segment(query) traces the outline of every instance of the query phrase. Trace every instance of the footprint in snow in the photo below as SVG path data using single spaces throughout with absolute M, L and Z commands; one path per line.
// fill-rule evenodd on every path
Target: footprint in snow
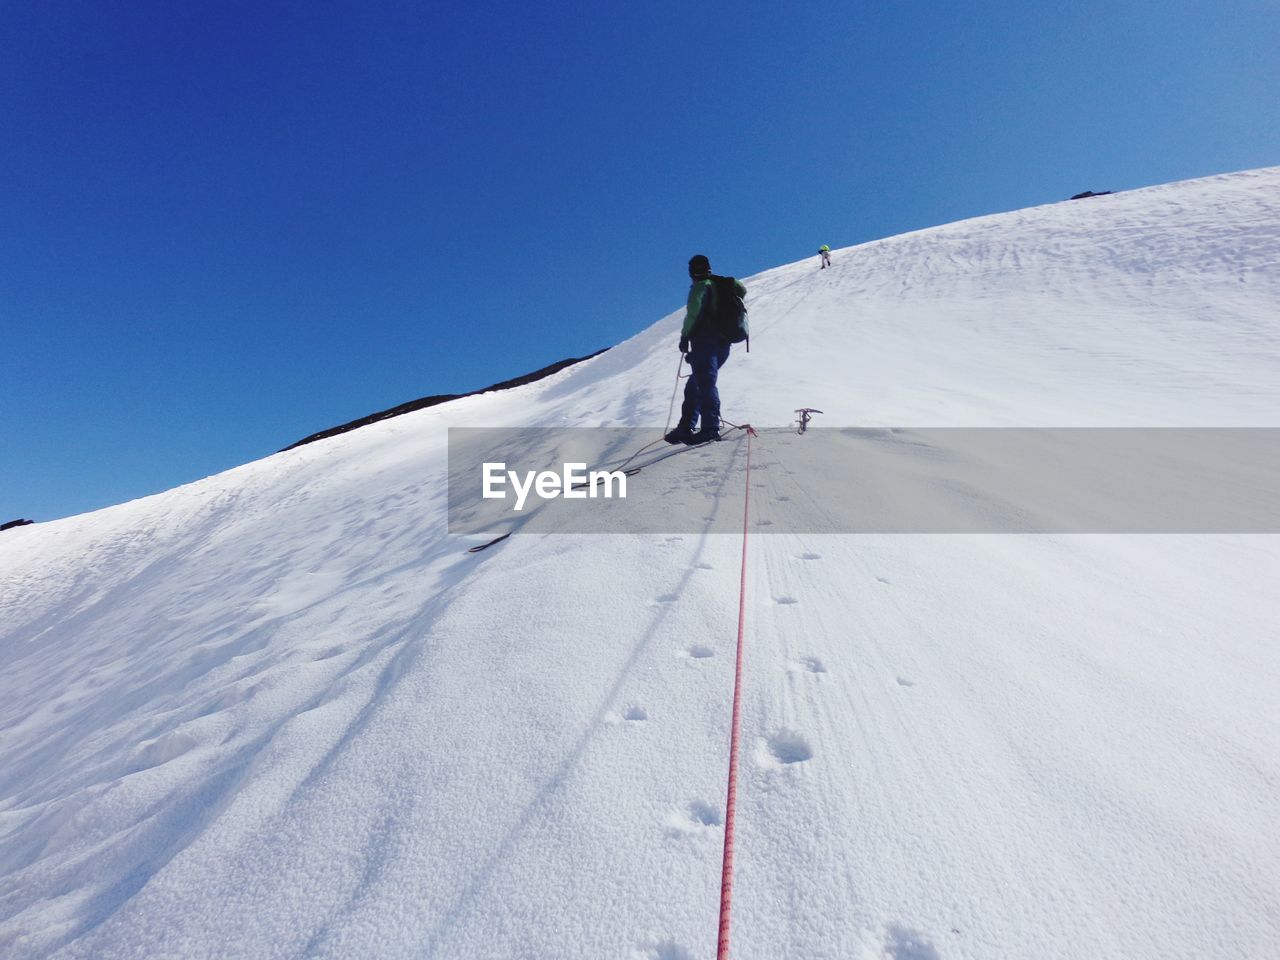
M 802 735 L 792 730 L 784 729 L 774 733 L 761 743 L 757 752 L 757 758 L 763 766 L 776 767 L 803 762 L 813 758 L 813 749 Z
M 821 559 L 821 555 L 813 552 L 808 552 L 797 555 L 797 559 L 809 561 Z
M 695 564 L 695 568 L 701 570 L 709 570 L 714 569 L 712 565 L 704 562 L 700 562 Z
M 878 582 L 886 585 L 891 585 L 891 581 L 883 577 L 876 576 L 876 579 Z
M 699 800 L 695 800 L 682 809 L 674 811 L 666 818 L 667 834 L 673 837 L 684 837 L 700 833 L 708 829 L 721 826 L 724 820 L 718 806 Z
M 660 943 L 648 944 L 641 948 L 642 952 L 636 955 L 641 960 L 694 960 L 693 954 L 673 941 L 665 941 Z
M 647 711 L 641 706 L 633 705 L 626 710 L 623 715 L 624 719 L 628 721 L 644 721 L 648 719 Z
M 799 660 L 789 662 L 788 669 L 792 672 L 806 672 L 812 674 L 823 674 L 827 672 L 825 666 L 819 658 L 815 657 L 806 657 Z
M 688 657 L 695 659 L 706 659 L 714 656 L 714 652 L 710 647 L 703 645 L 694 645 L 688 649 Z
M 899 676 L 895 680 L 900 686 L 907 687 L 911 687 L 915 685 L 915 681 Z
M 703 826 L 718 826 L 722 824 L 722 817 L 718 808 L 714 805 L 701 800 L 697 800 L 690 803 L 688 807 L 688 815 L 691 821 Z
M 799 602 L 797 599 L 788 595 L 774 598 L 774 603 L 778 605 L 793 605 Z
M 679 596 L 674 593 L 666 593 L 655 598 L 655 602 L 660 603 L 673 603 L 679 600 Z
M 774 498 L 774 502 L 790 502 L 791 498 L 788 496 L 779 496 Z
M 894 924 L 886 929 L 884 948 L 886 956 L 894 960 L 941 960 L 939 953 L 927 939 L 917 931 Z

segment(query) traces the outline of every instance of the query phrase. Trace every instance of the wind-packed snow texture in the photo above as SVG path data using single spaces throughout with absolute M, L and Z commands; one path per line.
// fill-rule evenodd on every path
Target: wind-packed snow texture
M 8 958 L 711 958 L 715 948 L 740 543 L 739 536 L 516 536 L 479 555 L 444 530 L 447 426 L 662 426 L 672 394 L 678 313 L 603 355 L 527 387 L 458 400 L 265 459 L 142 501 L 0 534 L 0 954 Z M 733 939 L 735 958 L 1062 959 L 1280 956 L 1280 589 L 1280 538 L 1272 536 L 762 535 L 751 537 Z M 737 349 L 720 377 L 727 419 L 784 426 L 799 406 L 822 408 L 821 426 L 1280 426 L 1280 167 L 1007 213 L 873 242 L 749 277 L 752 353 Z M 709 497 L 741 464 L 742 442 L 718 444 L 658 466 Z M 780 466 L 752 473 L 756 517 L 802 500 L 805 480 Z

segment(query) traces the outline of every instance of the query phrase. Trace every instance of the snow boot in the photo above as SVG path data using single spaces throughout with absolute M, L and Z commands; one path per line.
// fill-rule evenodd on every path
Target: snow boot
M 689 426 L 684 424 L 679 424 L 672 430 L 665 435 L 664 440 L 670 444 L 689 444 L 694 434 Z

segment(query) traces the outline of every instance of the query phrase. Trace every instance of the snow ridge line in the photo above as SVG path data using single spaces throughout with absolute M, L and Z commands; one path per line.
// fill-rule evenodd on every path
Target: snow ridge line
M 729 960 L 730 920 L 732 894 L 737 771 L 739 750 L 741 683 L 744 657 L 745 593 L 746 587 L 751 451 L 751 439 L 757 435 L 749 423 L 743 426 L 747 436 L 742 554 L 740 580 L 735 677 L 732 711 L 730 752 L 725 823 L 721 897 L 717 960 Z

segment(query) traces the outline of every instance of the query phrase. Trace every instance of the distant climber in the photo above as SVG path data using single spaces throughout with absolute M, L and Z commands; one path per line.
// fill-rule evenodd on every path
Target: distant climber
M 747 290 L 742 283 L 732 278 L 713 276 L 708 258 L 700 254 L 690 258 L 688 269 L 691 283 L 679 345 L 689 364 L 692 373 L 687 379 L 680 419 L 675 428 L 664 436 L 668 443 L 696 444 L 720 439 L 720 403 L 717 385 L 718 372 L 730 355 L 732 342 L 743 340 L 746 330 L 729 329 L 723 325 L 738 313 L 737 322 L 745 326 L 745 310 L 740 306 Z
M 819 252 L 821 263 L 820 269 L 824 269 L 831 265 L 830 254 L 830 250 L 829 246 L 825 244 L 819 247 Z

